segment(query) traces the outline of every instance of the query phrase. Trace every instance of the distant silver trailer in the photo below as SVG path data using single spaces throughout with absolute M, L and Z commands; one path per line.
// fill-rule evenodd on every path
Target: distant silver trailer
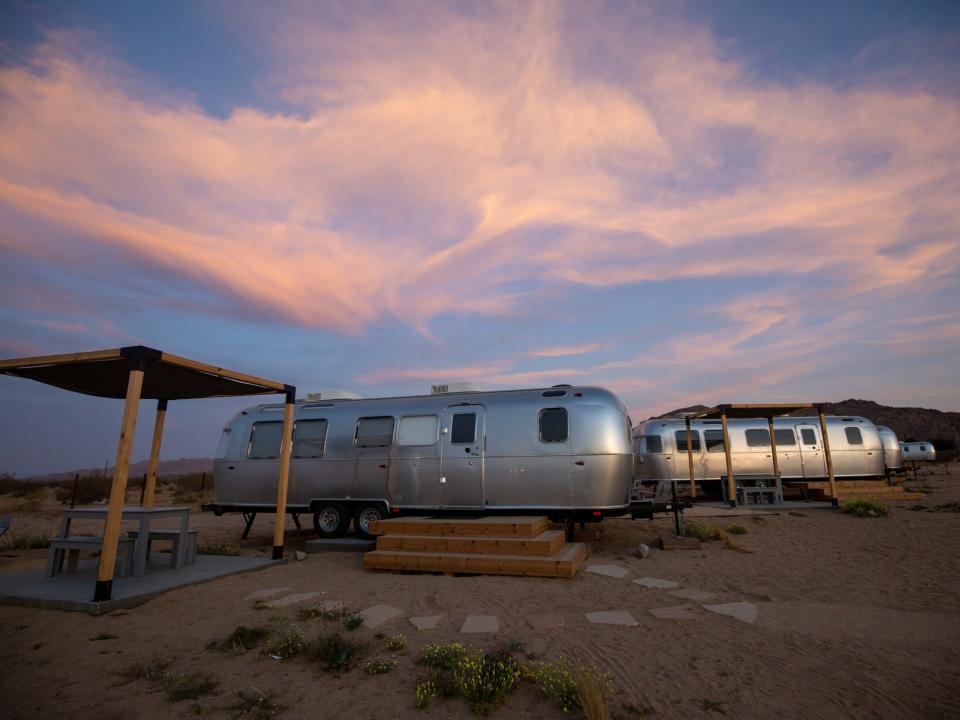
M 936 452 L 932 443 L 924 441 L 919 442 L 901 443 L 902 457 L 903 461 L 913 462 L 924 461 L 928 461 L 932 462 L 936 460 Z
M 685 418 L 666 418 L 644 421 L 633 429 L 634 448 L 640 462 L 637 473 L 638 483 L 666 480 L 688 481 L 690 477 Z M 887 473 L 884 436 L 872 422 L 862 417 L 827 417 L 826 424 L 835 478 L 884 477 Z M 781 479 L 824 479 L 828 474 L 818 417 L 776 417 L 773 421 Z M 728 419 L 731 456 L 734 475 L 763 475 L 772 473 L 771 443 L 768 420 L 760 419 Z M 691 420 L 691 433 L 694 477 L 698 481 L 717 481 L 727 474 L 721 420 Z
M 560 386 L 551 388 L 492 392 L 461 391 L 427 396 L 296 402 L 287 512 L 313 514 L 315 528 L 322 537 L 343 536 L 352 518 L 358 534 L 367 535 L 371 521 L 397 513 L 457 514 L 468 513 L 543 514 L 559 521 L 596 521 L 607 515 L 622 515 L 628 511 L 635 463 L 626 408 L 614 394 L 602 388 Z M 273 512 L 276 508 L 276 483 L 283 405 L 257 405 L 241 411 L 225 425 L 214 465 L 216 500 L 209 508 L 215 512 Z
M 884 450 L 884 459 L 887 475 L 897 472 L 902 469 L 902 448 L 897 436 L 894 431 L 885 426 L 876 426 L 881 438 Z

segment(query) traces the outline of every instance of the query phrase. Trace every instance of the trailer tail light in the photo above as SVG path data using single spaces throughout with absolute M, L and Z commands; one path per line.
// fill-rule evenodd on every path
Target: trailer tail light
M 579 461 L 575 461 L 575 464 L 579 466 L 584 466 L 585 464 L 585 462 L 581 460 L 577 460 Z
M 593 511 L 593 513 L 592 513 L 594 517 L 600 517 L 602 516 L 602 512 L 600 511 Z
M 390 510 L 393 513 L 399 513 L 400 511 L 400 509 L 396 507 L 390 508 Z

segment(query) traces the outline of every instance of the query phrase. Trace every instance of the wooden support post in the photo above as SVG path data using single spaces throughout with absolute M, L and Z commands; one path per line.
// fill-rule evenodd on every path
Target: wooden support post
M 695 498 L 697 494 L 696 489 L 696 484 L 692 451 L 692 444 L 691 421 L 688 414 L 686 417 L 686 426 L 687 448 L 689 474 L 691 493 L 691 497 Z
M 737 503 L 735 482 L 733 471 L 731 452 L 726 413 L 724 410 L 721 414 L 721 422 L 727 474 L 728 492 L 728 500 L 731 508 L 735 508 Z
M 167 399 L 158 399 L 156 416 L 145 486 L 145 491 L 140 505 L 146 507 L 152 507 L 154 503 L 159 457 L 162 440 L 167 403 Z
M 75 473 L 72 493 L 70 507 L 75 508 L 78 491 L 80 473 Z
M 774 476 L 779 479 L 780 474 L 775 434 L 774 421 L 772 416 L 768 417 L 768 421 L 771 444 L 773 471 Z
M 832 505 L 836 507 L 839 503 L 837 496 L 837 491 L 827 429 L 826 419 L 822 406 L 818 406 L 819 417 L 822 435 L 823 448 L 825 456 L 829 482 L 830 490 L 832 497 Z
M 206 486 L 207 473 L 203 472 L 201 475 L 201 482 L 200 489 L 201 495 L 205 492 Z
M 125 500 L 126 489 L 131 451 L 135 432 L 138 406 L 142 389 L 144 372 L 141 364 L 135 363 L 129 374 L 127 390 L 122 419 L 110 496 L 93 602 L 109 600 L 111 596 L 120 527 Z
M 287 386 L 282 436 L 279 468 L 278 489 L 273 552 L 272 559 L 282 559 L 284 546 L 284 532 L 286 509 L 286 503 L 290 462 L 292 451 L 292 436 L 294 420 L 295 398 L 295 388 Z

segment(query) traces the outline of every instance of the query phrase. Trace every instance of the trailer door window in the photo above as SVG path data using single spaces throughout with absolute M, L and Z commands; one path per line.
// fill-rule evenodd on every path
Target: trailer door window
M 794 446 L 797 444 L 795 435 L 792 429 L 775 429 L 775 438 L 777 446 Z
M 548 408 L 540 411 L 539 422 L 539 428 L 540 440 L 543 442 L 565 442 L 568 438 L 568 421 L 567 410 L 564 408 Z
M 215 459 L 222 459 L 226 457 L 228 453 L 231 439 L 231 430 L 228 428 L 224 428 L 219 441 L 215 455 Z
M 292 457 L 297 458 L 319 458 L 323 456 L 328 423 L 324 418 L 316 420 L 300 420 L 294 424 Z
M 475 439 L 477 413 L 469 412 L 471 413 L 458 413 L 453 415 L 451 423 L 451 438 L 450 442 L 453 444 L 473 444 Z
M 687 435 L 686 430 L 675 431 L 676 444 L 678 452 L 687 453 L 688 451 Z M 692 429 L 691 433 L 692 443 L 692 452 L 700 452 L 700 435 L 698 431 Z
M 399 424 L 397 442 L 398 446 L 413 446 L 432 445 L 436 443 L 438 436 L 438 418 L 434 415 L 427 415 L 423 416 L 411 416 L 401 417 Z
M 724 452 L 723 435 L 722 430 L 706 430 L 704 433 L 704 439 L 706 448 L 708 452 Z
M 817 439 L 815 431 L 811 428 L 801 428 L 801 434 L 802 440 L 805 445 L 817 445 Z
M 859 428 L 853 427 L 846 427 L 845 432 L 848 443 L 852 445 L 858 445 L 863 444 L 862 435 Z
M 770 438 L 768 430 L 754 429 L 749 429 L 745 431 L 747 444 L 750 447 L 770 447 Z
M 380 417 L 373 417 L 359 418 L 355 435 L 355 445 L 360 448 L 371 447 L 389 447 L 392 442 L 395 419 L 391 416 L 382 416 Z
M 656 435 L 646 435 L 644 438 L 646 448 L 646 452 L 656 454 L 662 453 L 663 452 L 661 436 Z
M 252 459 L 279 459 L 283 427 L 283 423 L 278 421 L 269 421 L 267 422 L 257 422 L 253 424 L 251 437 L 248 447 L 247 458 Z

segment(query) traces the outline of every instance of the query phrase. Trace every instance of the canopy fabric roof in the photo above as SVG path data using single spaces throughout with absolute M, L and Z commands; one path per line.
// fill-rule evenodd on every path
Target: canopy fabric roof
M 730 419 L 764 418 L 783 415 L 799 410 L 814 409 L 819 407 L 815 404 L 807 403 L 787 403 L 775 404 L 722 404 L 690 415 L 691 419 L 719 419 L 723 415 Z
M 21 358 L 0 361 L 0 374 L 23 377 L 61 388 L 94 396 L 122 399 L 126 397 L 129 374 L 132 369 L 138 368 L 144 371 L 141 398 L 168 400 L 281 393 L 290 391 L 291 387 L 282 383 L 213 366 L 143 346 L 131 346 L 120 348 L 82 353 Z

